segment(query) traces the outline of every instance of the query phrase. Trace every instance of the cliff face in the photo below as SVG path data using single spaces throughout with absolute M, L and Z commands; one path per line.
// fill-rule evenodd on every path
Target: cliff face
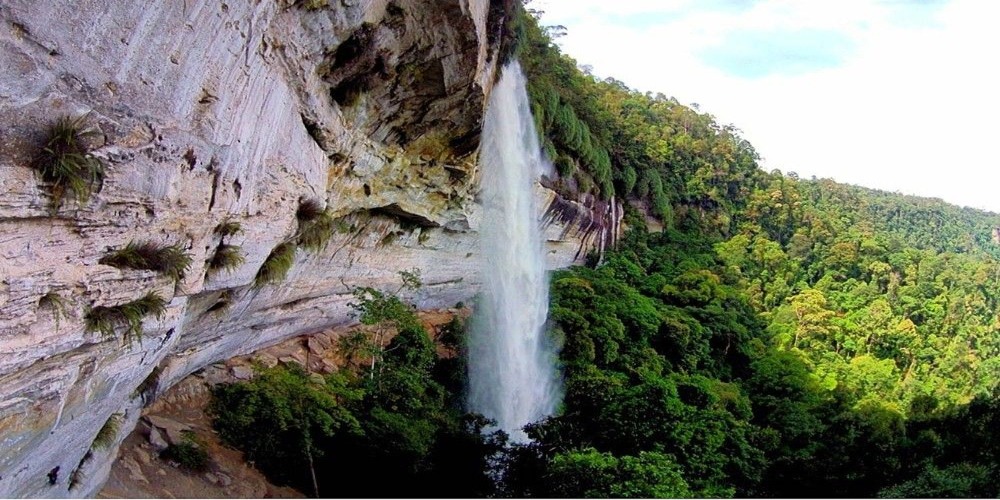
M 9 0 L 0 5 L 0 112 L 6 119 L 0 130 L 0 452 L 0 496 L 88 496 L 102 484 L 120 441 L 134 425 L 141 407 L 161 389 L 208 364 L 253 351 L 286 338 L 351 322 L 349 286 L 395 287 L 400 269 L 421 268 L 425 285 L 412 299 L 421 307 L 446 307 L 471 297 L 477 289 L 478 223 L 476 153 L 484 103 L 495 75 L 506 3 L 481 0 L 178 1 L 153 3 L 137 2 Z M 49 191 L 30 165 L 53 121 L 63 116 L 84 116 L 83 123 L 97 132 L 89 145 L 106 166 L 102 188 L 86 204 L 67 202 L 53 215 Z M 589 246 L 614 238 L 617 208 L 562 200 L 539 186 L 552 268 L 579 261 Z M 337 232 L 323 251 L 298 251 L 286 280 L 253 289 L 254 276 L 273 248 L 294 236 L 298 203 L 317 199 L 339 218 Z M 94 307 L 125 304 L 152 291 L 169 300 L 165 315 L 144 320 L 142 341 L 129 347 L 85 329 L 85 314 Z M 100 258 L 134 240 L 182 245 L 194 260 L 184 278 L 176 282 L 151 271 L 120 269 L 99 263 Z M 225 240 L 239 247 L 246 260 L 234 270 L 209 271 L 207 264 L 221 242 L 216 227 L 224 221 L 239 221 L 244 231 Z M 93 446 L 98 431 L 115 413 L 122 422 L 108 446 Z

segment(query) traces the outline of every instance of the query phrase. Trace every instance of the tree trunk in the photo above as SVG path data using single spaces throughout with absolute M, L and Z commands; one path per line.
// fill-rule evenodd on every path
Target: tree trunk
M 314 498 L 319 498 L 320 496 L 318 489 L 318 484 L 315 472 L 313 458 L 311 451 L 311 448 L 307 448 L 306 452 L 309 464 L 314 493 Z
M 372 350 L 372 357 L 370 365 L 370 380 L 374 379 L 376 363 L 376 358 L 380 357 L 383 349 L 382 343 L 382 339 L 383 333 L 380 326 L 376 331 L 374 336 L 375 340 L 374 343 L 377 348 Z

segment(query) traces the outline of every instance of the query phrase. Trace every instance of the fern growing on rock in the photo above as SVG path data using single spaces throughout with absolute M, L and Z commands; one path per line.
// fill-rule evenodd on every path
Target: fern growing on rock
M 104 339 L 114 337 L 118 329 L 124 328 L 122 335 L 123 344 L 130 346 L 134 339 L 142 340 L 142 319 L 151 316 L 161 318 L 165 312 L 167 302 L 154 291 L 139 299 L 123 304 L 115 306 L 100 306 L 92 308 L 85 316 L 86 330 L 90 332 L 99 332 Z
M 153 242 L 130 242 L 125 248 L 111 253 L 100 259 L 99 263 L 119 268 L 128 268 L 154 271 L 178 281 L 183 279 L 192 262 L 191 256 L 185 252 L 181 244 L 165 245 Z
M 98 432 L 92 444 L 92 449 L 106 449 L 113 443 L 119 432 L 124 416 L 122 413 L 113 413 Z
M 50 185 L 51 209 L 56 212 L 62 204 L 64 197 L 70 193 L 80 206 L 85 204 L 93 193 L 100 189 L 104 172 L 104 166 L 100 159 L 91 154 L 84 143 L 84 138 L 97 132 L 82 128 L 83 117 L 74 119 L 67 116 L 59 119 L 48 131 L 43 145 L 32 161 L 32 166 L 40 175 L 43 181 Z
M 308 251 L 316 252 L 322 250 L 326 245 L 336 229 L 337 224 L 329 210 L 322 208 L 319 202 L 315 200 L 306 200 L 301 202 L 295 214 L 299 224 L 296 240 L 298 244 Z
M 258 288 L 268 284 L 278 283 L 284 280 L 293 264 L 296 250 L 296 245 L 292 242 L 283 242 L 274 248 L 265 260 L 258 271 L 254 280 L 254 287 Z
M 60 321 L 66 314 L 66 301 L 56 292 L 51 291 L 40 297 L 38 304 L 39 308 L 47 308 L 52 310 L 52 311 L 57 331 L 58 330 Z
M 236 245 L 220 244 L 209 263 L 209 269 L 213 271 L 223 270 L 232 271 L 238 268 L 243 264 L 245 260 L 240 247 Z
M 235 235 L 242 231 L 242 226 L 240 222 L 227 220 L 227 221 L 221 223 L 215 228 L 214 232 L 221 237 L 226 237 Z

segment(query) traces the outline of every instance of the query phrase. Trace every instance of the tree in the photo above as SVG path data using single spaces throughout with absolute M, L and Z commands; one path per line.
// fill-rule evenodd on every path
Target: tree
M 325 378 L 308 375 L 302 367 L 296 364 L 279 364 L 272 368 L 257 367 L 255 377 L 251 381 L 217 386 L 214 390 L 210 411 L 214 416 L 213 425 L 223 440 L 244 450 L 248 460 L 255 463 L 279 484 L 290 484 L 299 488 L 309 484 L 316 497 L 320 497 L 320 487 L 315 472 L 314 459 L 324 454 L 318 442 L 339 432 L 356 433 L 360 431 L 360 424 L 345 405 L 361 399 L 361 391 L 349 388 L 342 377 L 331 375 Z M 310 479 L 303 478 L 301 471 L 307 467 Z
M 652 452 L 643 452 L 636 456 L 616 457 L 609 453 L 601 453 L 591 448 L 582 451 L 562 453 L 554 457 L 549 468 L 547 479 L 549 489 L 546 496 L 575 498 L 684 498 L 694 496 L 681 474 L 679 467 L 668 455 Z
M 352 359 L 360 353 L 370 355 L 369 378 L 374 378 L 376 365 L 385 353 L 384 340 L 390 331 L 401 331 L 421 327 L 412 307 L 404 303 L 397 295 L 404 290 L 417 290 L 422 284 L 420 278 L 420 269 L 414 269 L 400 272 L 401 284 L 394 293 L 383 292 L 370 287 L 355 287 L 351 289 L 355 301 L 348 304 L 357 313 L 360 323 L 374 327 L 372 337 L 367 343 L 355 336 L 341 343 L 341 347 L 345 349 L 345 354 Z

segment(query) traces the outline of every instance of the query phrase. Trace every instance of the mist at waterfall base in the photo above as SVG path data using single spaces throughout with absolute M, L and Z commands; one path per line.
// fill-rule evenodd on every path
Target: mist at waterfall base
M 469 378 L 468 409 L 491 419 L 516 442 L 529 441 L 521 427 L 553 414 L 561 397 L 561 380 L 555 367 L 556 353 L 544 330 L 548 307 L 548 283 L 542 239 L 534 199 L 534 184 L 547 165 L 541 154 L 527 96 L 525 79 L 519 64 L 514 62 L 506 65 L 490 97 L 483 128 L 480 157 L 483 216 L 480 232 L 483 286 L 470 331 L 468 356 Z

